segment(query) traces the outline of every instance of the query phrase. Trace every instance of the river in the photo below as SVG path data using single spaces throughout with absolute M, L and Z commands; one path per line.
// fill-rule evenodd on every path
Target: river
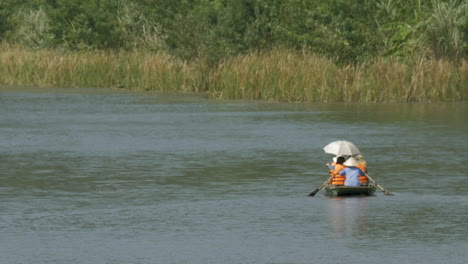
M 219 263 L 331 263 L 439 263 L 465 264 L 468 258 L 468 190 L 466 166 L 468 150 L 468 103 L 416 104 L 297 104 L 247 101 L 223 101 L 206 99 L 201 96 L 122 92 L 96 89 L 52 89 L 0 87 L 0 263 L 16 264 L 63 263 L 184 263 L 196 264 Z M 323 191 L 311 198 L 306 195 L 325 181 L 327 174 L 326 164 L 332 158 L 321 149 L 334 140 L 350 140 L 358 146 L 369 164 L 369 174 L 381 185 L 397 195 L 388 197 L 378 190 L 376 196 L 339 199 L 326 197 Z

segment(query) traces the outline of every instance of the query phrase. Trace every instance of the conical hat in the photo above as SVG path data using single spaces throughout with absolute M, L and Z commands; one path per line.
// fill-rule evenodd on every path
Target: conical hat
M 353 167 L 359 165 L 359 163 L 354 157 L 351 157 L 347 160 L 345 160 L 347 161 L 342 164 L 349 167 Z

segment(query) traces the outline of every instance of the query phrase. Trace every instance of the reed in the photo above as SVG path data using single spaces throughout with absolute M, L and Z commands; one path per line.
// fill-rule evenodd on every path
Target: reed
M 466 60 L 464 60 L 460 65 L 460 89 L 458 97 L 462 100 L 468 100 L 468 61 Z
M 223 62 L 215 69 L 211 73 L 209 91 L 213 96 L 222 98 L 231 99 L 239 98 L 248 99 L 257 99 L 281 101 L 329 101 L 334 98 L 340 100 L 347 78 L 347 71 L 338 67 L 330 60 L 320 56 L 294 53 L 283 50 L 276 50 L 269 52 L 252 54 L 231 58 Z
M 468 96 L 468 61 L 463 60 L 456 64 L 447 60 L 439 59 L 430 60 L 421 58 L 408 62 L 379 58 L 355 65 L 340 65 L 331 59 L 307 52 L 296 52 L 280 49 L 231 57 L 211 68 L 205 59 L 187 62 L 164 53 L 153 53 L 133 51 L 119 52 L 90 51 L 84 52 L 63 52 L 52 50 L 29 51 L 16 46 L 2 45 L 0 49 L 0 84 L 9 85 L 67 87 L 116 87 L 134 90 L 149 90 L 169 92 L 208 92 L 211 97 L 226 99 L 242 99 L 298 102 L 430 102 L 467 100 Z
M 339 65 L 332 60 L 318 55 L 305 52 L 299 54 L 281 50 L 275 50 L 270 52 L 251 54 L 228 59 L 211 72 L 210 85 L 210 93 L 215 97 L 230 99 L 257 99 L 281 101 L 338 102 L 431 102 L 467 100 L 467 64 L 466 59 L 459 64 L 455 64 L 447 60 L 439 59 L 428 60 L 422 58 L 406 63 L 391 59 L 377 58 L 357 65 Z
M 105 52 L 99 51 L 77 52 L 61 52 L 49 50 L 31 51 L 5 45 L 0 48 L 0 83 L 10 85 L 44 86 L 63 87 L 117 87 L 135 90 L 148 90 L 167 91 L 188 92 L 199 91 L 201 87 L 205 87 L 206 78 L 201 74 L 207 69 L 206 63 L 198 62 L 190 64 L 166 54 L 158 54 L 135 52 Z

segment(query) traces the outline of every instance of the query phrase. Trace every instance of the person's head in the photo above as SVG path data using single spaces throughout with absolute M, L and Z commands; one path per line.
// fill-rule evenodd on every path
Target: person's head
M 364 160 L 364 159 L 363 155 L 359 154 L 358 154 L 354 156 L 356 160 Z
M 345 158 L 341 156 L 339 157 L 338 157 L 336 162 L 337 164 L 341 164 L 341 165 L 345 162 Z

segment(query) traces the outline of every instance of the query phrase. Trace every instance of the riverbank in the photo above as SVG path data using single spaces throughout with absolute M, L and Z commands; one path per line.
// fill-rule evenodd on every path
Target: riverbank
M 468 99 L 468 61 L 464 60 L 456 65 L 446 60 L 433 60 L 417 59 L 408 63 L 382 58 L 355 65 L 341 65 L 328 58 L 310 53 L 297 53 L 286 50 L 274 50 L 269 52 L 248 54 L 230 58 L 212 68 L 203 59 L 187 62 L 164 53 L 86 51 L 88 52 L 63 52 L 52 50 L 31 51 L 16 47 L 3 45 L 0 50 L 0 84 L 7 85 L 61 87 L 99 87 L 120 88 L 139 91 L 184 92 L 208 92 L 210 97 L 226 99 L 247 99 L 298 102 L 424 102 L 463 101 Z

